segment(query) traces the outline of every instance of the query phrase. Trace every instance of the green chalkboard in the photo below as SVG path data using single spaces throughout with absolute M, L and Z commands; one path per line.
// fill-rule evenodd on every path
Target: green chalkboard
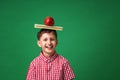
M 63 27 L 63 31 L 58 31 L 58 37 L 59 43 L 56 51 L 61 55 L 68 59 L 74 71 L 76 78 L 73 80 L 120 80 L 120 1 L 118 0 L 0 0 L 0 80 L 25 80 L 29 64 L 34 58 L 38 56 L 41 50 L 37 45 L 37 39 L 36 35 L 39 30 L 34 28 L 34 24 L 43 24 L 45 16 L 52 16 L 55 20 L 55 25 L 61 26 Z

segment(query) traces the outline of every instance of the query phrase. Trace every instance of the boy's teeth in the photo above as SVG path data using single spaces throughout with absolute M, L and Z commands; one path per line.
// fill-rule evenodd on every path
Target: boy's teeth
M 52 46 L 45 46 L 48 48 L 52 48 Z

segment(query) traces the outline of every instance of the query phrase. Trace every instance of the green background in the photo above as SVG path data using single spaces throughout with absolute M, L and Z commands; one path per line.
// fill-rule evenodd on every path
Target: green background
M 0 80 L 25 80 L 28 67 L 31 61 L 37 56 L 38 56 L 41 49 L 37 46 L 37 40 L 36 35 L 39 30 L 34 28 L 34 24 L 37 23 L 43 24 L 45 16 L 52 16 L 55 20 L 55 25 L 58 25 L 63 27 L 63 31 L 58 31 L 58 35 L 59 43 L 57 47 L 57 52 L 63 56 L 68 59 L 74 71 L 76 77 L 75 80 L 120 80 L 120 1 L 114 0 L 53 0 L 55 1 L 49 0 L 0 0 Z

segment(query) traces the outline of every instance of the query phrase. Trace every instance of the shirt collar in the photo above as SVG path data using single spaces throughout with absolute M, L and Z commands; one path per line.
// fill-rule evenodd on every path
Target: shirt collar
M 58 55 L 57 53 L 53 53 L 55 54 L 53 55 L 49 58 L 46 58 L 43 53 L 42 51 L 40 54 L 40 58 L 47 63 L 49 63 L 53 61 Z

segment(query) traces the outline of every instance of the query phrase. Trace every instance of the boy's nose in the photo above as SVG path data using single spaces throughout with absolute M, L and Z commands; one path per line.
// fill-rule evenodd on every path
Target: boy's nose
M 51 40 L 48 40 L 48 44 L 51 44 Z

